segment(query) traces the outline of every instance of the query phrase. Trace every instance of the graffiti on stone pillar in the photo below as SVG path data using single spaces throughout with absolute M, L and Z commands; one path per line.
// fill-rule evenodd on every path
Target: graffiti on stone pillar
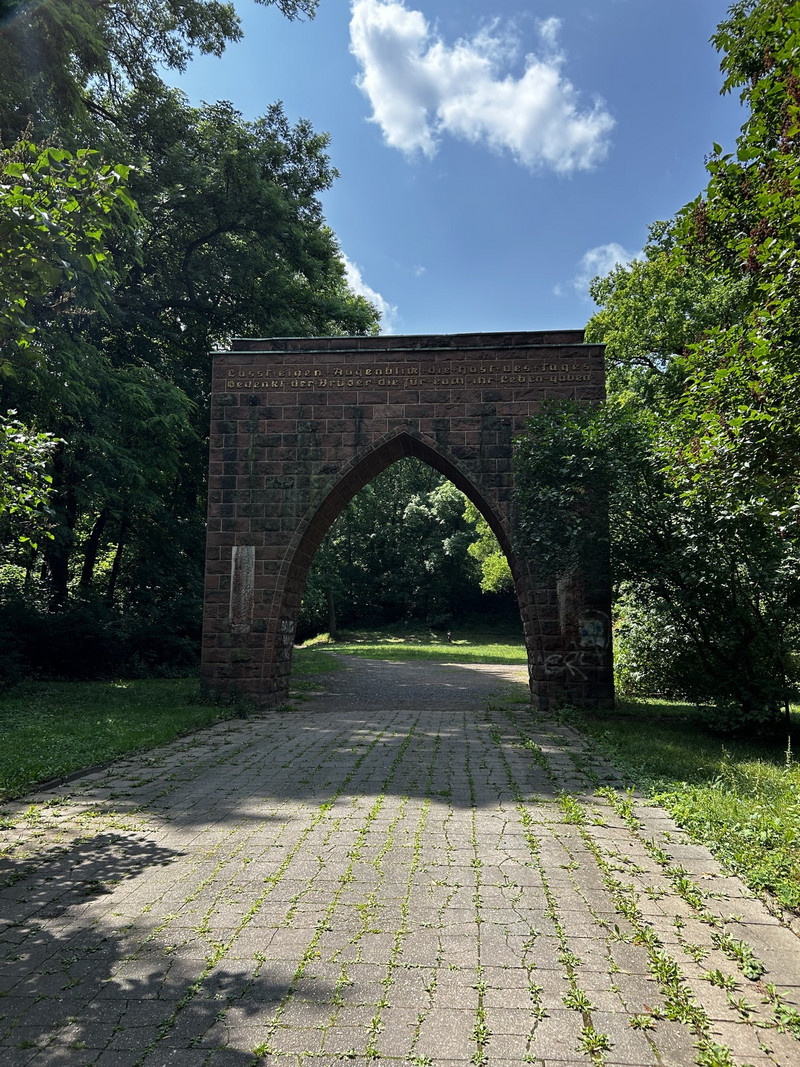
M 585 681 L 590 679 L 586 671 L 604 668 L 610 643 L 611 628 L 609 616 L 603 612 L 591 610 L 580 616 L 578 645 L 563 653 L 537 653 L 534 658 L 535 665 L 540 668 L 545 677 L 552 679 L 566 679 L 576 681 Z
M 296 624 L 294 620 L 290 618 L 281 618 L 279 625 L 278 648 L 280 658 L 285 661 L 290 661 L 295 635 Z
M 598 611 L 589 611 L 580 618 L 580 645 L 582 649 L 597 651 L 604 651 L 610 644 L 610 619 L 605 613 Z

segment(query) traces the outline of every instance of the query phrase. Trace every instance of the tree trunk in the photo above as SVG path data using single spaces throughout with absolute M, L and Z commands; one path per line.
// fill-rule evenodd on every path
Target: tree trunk
M 338 640 L 338 636 L 336 616 L 334 599 L 332 586 L 327 586 L 327 601 L 328 611 L 329 633 L 330 638 L 333 642 Z
M 59 446 L 55 452 L 53 465 L 54 475 L 56 513 L 59 524 L 55 531 L 53 540 L 47 543 L 44 554 L 50 588 L 49 608 L 52 612 L 61 609 L 68 599 L 69 559 L 74 543 L 74 530 L 77 513 L 77 504 L 72 485 L 64 486 L 64 457 L 63 446 Z
M 99 548 L 100 539 L 110 514 L 108 508 L 104 507 L 97 518 L 85 545 L 84 558 L 79 585 L 83 589 L 88 589 L 91 585 Z
M 109 606 L 113 603 L 114 595 L 120 569 L 128 526 L 127 516 L 123 516 L 121 521 L 116 550 L 109 579 L 109 583 L 106 595 L 106 601 Z

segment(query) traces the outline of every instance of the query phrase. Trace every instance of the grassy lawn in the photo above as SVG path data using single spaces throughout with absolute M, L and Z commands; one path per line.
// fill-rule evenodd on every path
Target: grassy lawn
M 327 635 L 315 638 L 295 650 L 293 661 L 295 670 L 305 671 L 306 657 L 315 652 L 328 651 L 388 660 L 427 660 L 437 662 L 482 662 L 502 664 L 526 664 L 527 656 L 523 637 L 519 627 L 513 627 L 491 619 L 489 622 L 474 621 L 453 627 L 450 638 L 442 631 L 431 631 L 419 623 L 415 625 L 397 624 L 375 631 L 340 631 L 338 640 L 332 643 Z
M 784 907 L 800 914 L 800 761 L 796 761 L 786 743 L 724 739 L 707 731 L 700 712 L 691 705 L 653 700 L 620 700 L 615 711 L 563 710 L 562 718 L 593 738 L 622 770 L 639 792 L 663 805 L 693 837 L 706 845 L 753 889 L 770 891 Z M 800 737 L 800 709 L 793 708 L 793 731 Z
M 22 795 L 38 782 L 71 774 L 84 768 L 109 761 L 124 754 L 162 745 L 180 735 L 231 715 L 231 708 L 202 701 L 198 680 L 189 678 L 103 682 L 35 682 L 25 683 L 0 696 L 0 801 Z

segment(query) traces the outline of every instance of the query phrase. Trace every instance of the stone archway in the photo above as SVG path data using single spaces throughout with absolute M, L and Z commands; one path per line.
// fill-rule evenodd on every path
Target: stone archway
M 467 495 L 484 515 L 509 559 L 525 633 L 533 702 L 543 709 L 560 700 L 589 706 L 613 701 L 608 576 L 591 572 L 534 584 L 527 563 L 514 549 L 512 441 L 545 397 L 568 397 L 588 402 L 604 399 L 603 346 L 585 344 L 580 331 L 545 333 L 242 340 L 214 357 L 202 681 L 214 693 L 241 692 L 263 704 L 278 704 L 287 693 L 295 629 L 308 568 L 327 530 L 353 496 L 387 466 L 408 455 L 432 465 Z

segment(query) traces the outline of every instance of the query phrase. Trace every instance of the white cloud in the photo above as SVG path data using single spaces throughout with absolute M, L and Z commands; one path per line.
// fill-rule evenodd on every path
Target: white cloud
M 381 315 L 381 332 L 385 334 L 395 332 L 398 309 L 395 305 L 390 304 L 382 295 L 370 287 L 363 279 L 361 269 L 346 256 L 342 253 L 342 259 L 344 264 L 346 281 L 351 290 L 357 294 L 364 297 L 378 309 Z
M 581 258 L 577 272 L 572 281 L 573 288 L 582 293 L 588 295 L 589 284 L 595 276 L 608 274 L 617 265 L 627 266 L 639 253 L 628 251 L 615 241 L 610 243 L 589 249 Z
M 496 22 L 470 39 L 460 39 L 450 47 L 434 33 L 421 11 L 407 9 L 401 0 L 352 0 L 351 49 L 362 69 L 357 84 L 368 97 L 373 110 L 371 120 L 381 126 L 386 143 L 409 154 L 419 151 L 432 158 L 443 133 L 510 152 L 516 160 L 532 170 L 550 169 L 561 174 L 593 167 L 605 157 L 614 120 L 599 99 L 588 109 L 581 106 L 576 88 L 562 75 L 563 56 L 556 41 L 561 20 L 552 17 L 538 23 L 542 54 L 527 54 L 523 74 L 517 78 L 502 69 L 513 60 L 518 43 L 498 29 Z
M 555 16 L 539 22 L 539 33 L 543 43 L 548 46 L 551 50 L 555 51 L 557 44 L 557 39 L 561 24 L 561 20 Z

